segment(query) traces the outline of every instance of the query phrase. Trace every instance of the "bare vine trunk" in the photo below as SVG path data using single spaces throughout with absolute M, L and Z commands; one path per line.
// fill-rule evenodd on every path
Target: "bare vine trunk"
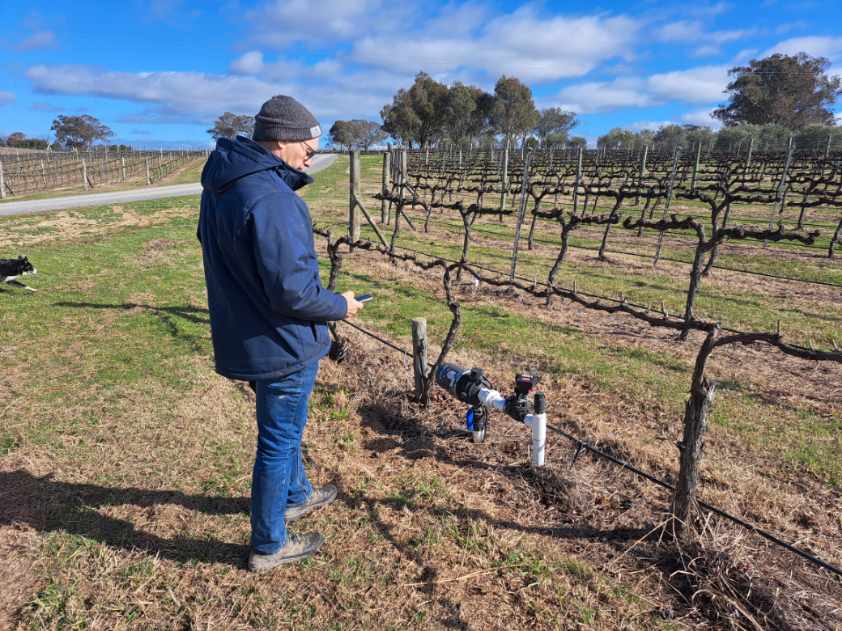
M 700 476 L 699 469 L 702 458 L 704 445 L 704 435 L 707 429 L 709 413 L 713 402 L 716 384 L 707 380 L 704 373 L 706 362 L 714 346 L 719 330 L 715 329 L 707 335 L 697 357 L 691 384 L 690 395 L 685 407 L 683 437 L 680 447 L 681 452 L 679 475 L 673 500 L 673 514 L 677 531 L 685 531 L 691 522 L 697 509 L 696 493 Z
M 692 266 L 690 282 L 688 289 L 684 318 L 687 325 L 693 318 L 694 305 L 701 277 L 701 268 L 705 250 L 701 243 L 697 246 Z M 679 337 L 680 340 L 686 340 L 689 333 L 689 327 L 685 327 L 682 331 Z
M 842 217 L 837 226 L 833 236 L 830 242 L 828 250 L 828 258 L 833 258 L 835 245 L 836 245 L 842 236 Z
M 599 260 L 603 261 L 607 260 L 606 253 L 608 238 L 612 223 L 608 222 L 605 227 L 605 228 L 602 240 L 598 253 Z M 618 213 L 623 198 L 619 195 L 612 210 L 610 216 L 613 217 Z

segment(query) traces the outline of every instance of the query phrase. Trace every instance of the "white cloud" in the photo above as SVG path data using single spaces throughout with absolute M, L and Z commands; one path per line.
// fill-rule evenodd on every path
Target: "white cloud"
M 36 91 L 43 93 L 64 94 L 80 94 L 161 104 L 171 111 L 182 113 L 192 113 L 198 116 L 217 115 L 223 111 L 247 112 L 256 111 L 261 103 L 275 94 L 289 90 L 289 86 L 272 83 L 257 78 L 185 72 L 152 72 L 130 73 L 102 70 L 86 66 L 50 66 L 38 65 L 28 69 L 27 73 Z
M 430 73 L 454 72 L 468 67 L 495 76 L 503 74 L 516 76 L 525 81 L 539 82 L 583 75 L 608 59 L 631 56 L 641 23 L 625 16 L 544 17 L 527 7 L 490 20 L 476 37 L 453 37 L 423 30 L 417 34 L 401 38 L 398 46 L 393 35 L 375 35 L 362 38 L 355 43 L 352 53 L 354 61 L 407 73 L 422 69 Z
M 785 40 L 779 43 L 765 53 L 764 57 L 772 54 L 779 53 L 787 55 L 794 55 L 800 52 L 804 52 L 812 56 L 826 57 L 832 60 L 842 58 L 842 37 L 804 36 Z
M 623 78 L 608 82 L 589 82 L 570 86 L 561 90 L 558 97 L 565 104 L 561 106 L 579 113 L 591 113 L 616 109 L 624 107 L 646 107 L 654 104 L 654 99 L 646 92 L 642 81 L 637 78 Z
M 672 121 L 643 121 L 634 123 L 629 126 L 632 129 L 640 131 L 657 131 L 662 127 L 674 124 Z
M 17 99 L 14 93 L 6 91 L 0 91 L 0 106 L 6 105 L 12 103 Z
M 152 105 L 140 112 L 122 117 L 121 122 L 139 123 L 209 122 L 225 111 L 240 113 L 255 113 L 264 101 L 277 94 L 292 94 L 321 118 L 369 118 L 382 107 L 408 77 L 375 70 L 362 73 L 338 74 L 334 79 L 311 82 L 286 80 L 277 81 L 264 77 L 221 75 L 186 72 L 149 72 L 133 73 L 109 71 L 87 66 L 39 66 L 28 68 L 27 74 L 36 92 L 51 94 L 86 95 L 147 103 Z M 328 63 L 321 68 L 326 74 L 337 69 Z
M 657 39 L 664 42 L 683 44 L 699 44 L 691 53 L 696 57 L 711 56 L 719 53 L 723 45 L 743 39 L 756 33 L 756 29 L 706 31 L 702 22 L 698 20 L 681 20 L 663 25 L 654 32 Z
M 696 110 L 685 113 L 681 117 L 682 122 L 693 125 L 708 127 L 716 130 L 722 127 L 722 123 L 718 119 L 714 119 L 712 116 L 713 109 L 704 109 L 700 110 Z
M 258 51 L 250 51 L 245 53 L 233 62 L 230 67 L 231 71 L 238 74 L 251 75 L 257 74 L 262 70 L 264 65 L 262 52 Z
M 51 47 L 57 44 L 56 37 L 54 32 L 50 30 L 40 30 L 33 33 L 18 43 L 15 48 L 20 51 L 26 51 Z
M 254 32 L 252 42 L 275 48 L 284 48 L 296 42 L 308 45 L 330 44 L 338 40 L 352 40 L 375 30 L 397 32 L 406 27 L 405 17 L 412 8 L 383 0 L 321 0 L 317 7 L 309 0 L 273 0 L 246 14 L 246 18 L 252 25 Z
M 723 92 L 728 82 L 728 66 L 711 65 L 697 67 L 684 70 L 651 75 L 646 81 L 648 91 L 661 101 L 704 102 L 711 102 L 722 98 Z
M 659 40 L 667 42 L 683 42 L 689 40 L 695 40 L 702 36 L 703 32 L 703 24 L 699 21 L 694 21 L 682 20 L 663 25 L 657 29 L 655 35 Z
M 645 107 L 670 102 L 709 103 L 719 100 L 727 83 L 727 66 L 701 66 L 686 70 L 655 74 L 645 78 L 639 77 L 622 77 L 609 82 L 590 82 L 568 86 L 559 92 L 558 99 L 568 107 L 580 113 L 589 113 L 612 110 L 624 107 Z

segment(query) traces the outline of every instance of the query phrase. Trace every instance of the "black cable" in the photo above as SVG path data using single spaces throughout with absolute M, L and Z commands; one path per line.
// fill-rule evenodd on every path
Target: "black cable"
M 347 320 L 339 320 L 340 323 L 347 325 L 380 342 L 396 351 L 397 351 L 410 358 L 414 358 L 412 353 L 401 348 L 389 341 L 366 329 Z
M 702 500 L 697 500 L 697 504 L 703 508 L 733 522 L 742 527 L 752 531 L 771 542 L 792 552 L 812 563 L 842 577 L 842 569 L 835 566 L 783 540 L 776 535 L 763 529 Z M 563 436 L 576 444 L 577 448 L 585 449 L 596 455 L 624 468 L 649 481 L 671 491 L 676 491 L 674 486 L 630 464 L 600 450 L 572 435 L 548 423 L 547 428 Z

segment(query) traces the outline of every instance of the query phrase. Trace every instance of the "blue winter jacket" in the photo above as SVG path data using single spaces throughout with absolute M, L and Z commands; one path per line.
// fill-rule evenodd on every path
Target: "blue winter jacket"
M 277 378 L 296 371 L 310 361 L 324 356 L 331 346 L 326 322 L 344 318 L 348 309 L 344 297 L 322 288 L 314 244 L 311 219 L 306 204 L 294 191 L 313 181 L 310 176 L 289 166 L 249 139 L 239 136 L 234 140 L 220 139 L 205 165 L 202 175 L 203 190 L 197 235 L 202 245 L 216 371 L 229 378 L 248 380 Z

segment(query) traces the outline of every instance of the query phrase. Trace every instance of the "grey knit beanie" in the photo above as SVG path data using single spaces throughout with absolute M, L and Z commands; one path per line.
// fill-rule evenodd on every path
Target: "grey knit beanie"
M 282 141 L 303 141 L 321 136 L 321 130 L 318 122 L 311 112 L 295 99 L 289 96 L 277 95 L 265 102 L 256 116 L 253 137 L 255 141 L 277 140 Z

